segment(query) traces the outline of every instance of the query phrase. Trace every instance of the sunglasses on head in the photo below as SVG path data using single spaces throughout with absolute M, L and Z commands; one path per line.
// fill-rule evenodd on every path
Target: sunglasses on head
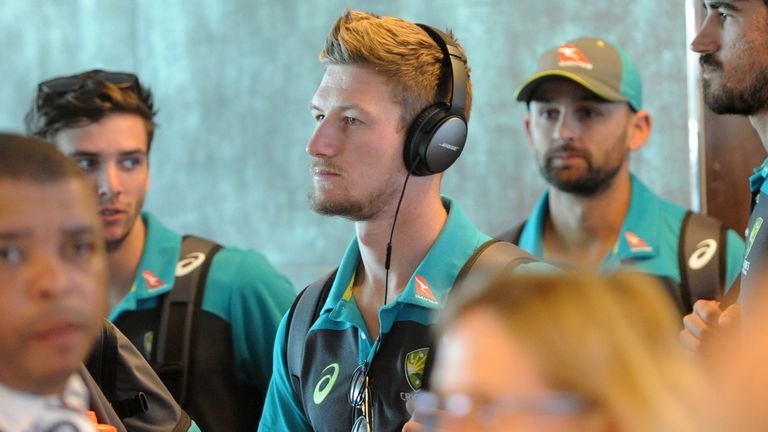
M 38 90 L 36 102 L 37 109 L 40 110 L 64 96 L 70 93 L 80 90 L 88 82 L 101 81 L 110 83 L 123 90 L 129 90 L 139 94 L 140 92 L 140 84 L 138 78 L 135 74 L 122 72 L 113 72 L 97 70 L 71 76 L 54 78 L 43 82 L 38 85 Z

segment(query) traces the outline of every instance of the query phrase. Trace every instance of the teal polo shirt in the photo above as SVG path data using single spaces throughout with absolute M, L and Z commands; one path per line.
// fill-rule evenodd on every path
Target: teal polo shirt
M 201 340 L 208 340 L 215 345 L 196 349 L 217 352 L 230 345 L 229 339 L 231 335 L 231 351 L 207 356 L 216 371 L 227 370 L 234 376 L 235 383 L 224 382 L 218 372 L 201 373 L 206 377 L 222 381 L 215 385 L 217 389 L 232 386 L 229 393 L 233 400 L 243 400 L 242 393 L 245 387 L 259 405 L 266 394 L 271 373 L 274 338 L 281 318 L 293 302 L 295 291 L 289 280 L 275 269 L 262 254 L 254 250 L 224 247 L 215 255 L 209 269 L 201 310 L 209 313 L 201 323 Z M 152 214 L 145 212 L 141 216 L 146 226 L 146 240 L 134 283 L 131 289 L 108 315 L 147 358 L 151 358 L 155 333 L 143 328 L 140 334 L 120 325 L 122 316 L 133 312 L 161 307 L 161 296 L 171 290 L 174 284 L 176 268 L 181 249 L 182 236 L 166 227 Z M 221 421 L 223 417 L 232 416 L 231 422 L 241 422 L 237 417 L 246 418 L 233 407 L 229 407 L 222 413 L 216 413 L 214 421 Z M 200 415 L 194 407 L 185 407 L 202 427 L 206 428 L 208 413 Z M 190 396 L 202 405 L 214 406 L 218 401 L 208 401 L 209 395 L 195 393 Z M 211 319 L 218 325 L 214 336 L 204 336 L 212 332 Z M 219 337 L 219 329 L 225 333 L 226 345 Z M 258 419 L 257 411 L 251 425 L 255 429 Z M 237 390 L 234 385 L 244 386 Z M 251 411 L 259 409 L 252 406 Z
M 630 205 L 616 243 L 600 266 L 600 270 L 604 272 L 614 271 L 622 266 L 629 266 L 635 269 L 658 276 L 670 278 L 677 283 L 681 282 L 678 258 L 678 247 L 682 223 L 686 210 L 657 196 L 632 174 Z M 537 257 L 544 258 L 543 241 L 544 228 L 549 211 L 547 191 L 538 201 L 520 236 L 519 246 Z M 739 235 L 732 230 L 728 230 L 726 244 L 726 271 L 727 287 L 731 286 L 738 276 L 744 251 L 744 245 Z
M 286 318 L 281 322 L 274 350 L 274 370 L 259 431 L 332 431 L 349 430 L 354 412 L 347 399 L 351 377 L 355 369 L 366 360 L 371 366 L 369 377 L 372 392 L 375 430 L 399 430 L 409 417 L 405 402 L 420 388 L 421 378 L 428 373 L 423 367 L 433 345 L 431 328 L 437 320 L 436 312 L 443 308 L 458 273 L 476 249 L 491 238 L 478 230 L 456 204 L 446 197 L 442 199 L 449 216 L 440 234 L 402 291 L 394 300 L 378 310 L 382 339 L 370 334 L 364 322 L 351 290 L 354 275 L 361 257 L 357 238 L 352 239 L 343 257 L 327 299 L 307 336 L 301 380 L 302 396 L 295 394 L 287 371 L 284 350 L 286 335 Z M 383 340 L 377 351 L 373 347 Z

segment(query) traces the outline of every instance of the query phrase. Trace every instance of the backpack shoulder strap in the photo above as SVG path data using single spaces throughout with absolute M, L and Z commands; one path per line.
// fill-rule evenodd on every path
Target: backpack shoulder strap
M 503 241 L 508 242 L 515 245 L 519 244 L 520 238 L 525 226 L 528 220 L 526 219 L 516 226 L 500 234 L 495 236 L 496 239 Z
M 506 241 L 501 241 L 497 239 L 492 239 L 487 241 L 477 248 L 464 265 L 457 276 L 454 286 L 455 287 L 467 284 L 480 284 L 489 280 L 503 272 L 511 272 L 518 266 L 527 263 L 540 261 L 538 259 L 526 251 L 515 245 Z
M 450 296 L 465 285 L 480 286 L 490 281 L 505 272 L 511 272 L 520 265 L 527 263 L 541 261 L 514 244 L 496 239 L 491 239 L 479 246 L 468 259 L 460 270 L 453 285 Z M 427 357 L 424 369 L 423 388 L 428 389 L 431 384 L 431 370 L 439 345 L 434 345 L 431 349 L 431 353 Z
M 208 272 L 214 256 L 222 246 L 200 237 L 190 235 L 183 238 L 180 256 L 176 269 L 176 276 L 173 288 L 162 300 L 162 310 L 158 332 L 157 359 L 157 372 L 180 405 L 185 405 L 191 378 L 190 370 L 195 369 L 193 364 L 195 345 L 193 340 L 197 330 L 195 316 L 200 313 Z
M 709 216 L 688 211 L 683 219 L 678 250 L 678 257 L 681 282 L 681 296 L 685 306 L 688 311 L 692 310 L 693 303 L 700 299 L 720 299 L 724 291 L 726 264 L 726 229 L 718 220 Z
M 329 273 L 310 284 L 297 296 L 288 314 L 286 329 L 286 335 L 283 352 L 286 363 L 286 369 L 295 394 L 303 404 L 303 394 L 300 387 L 300 379 L 304 356 L 304 349 L 307 335 L 310 328 L 319 315 L 332 287 L 338 268 Z
M 88 391 L 90 405 L 90 409 L 94 411 L 99 421 L 114 426 L 118 432 L 126 432 L 126 427 L 119 415 L 113 410 L 108 397 L 104 394 L 100 384 L 93 375 L 89 369 L 85 367 L 81 367 L 79 373 Z
M 90 376 L 107 399 L 111 401 L 117 400 L 116 382 L 118 358 L 118 350 L 117 337 L 114 331 L 114 327 L 105 320 L 102 323 L 100 331 L 90 355 L 86 360 L 85 364 Z

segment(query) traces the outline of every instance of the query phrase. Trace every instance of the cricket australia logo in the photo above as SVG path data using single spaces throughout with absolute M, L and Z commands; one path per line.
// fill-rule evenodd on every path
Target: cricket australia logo
M 424 369 L 430 348 L 422 348 L 408 353 L 405 357 L 405 374 L 409 385 L 414 391 L 418 391 L 422 388 Z
M 331 391 L 335 383 L 339 373 L 339 367 L 338 363 L 333 363 L 326 367 L 321 373 L 321 377 L 314 390 L 313 396 L 313 400 L 316 405 L 318 405 L 322 403 Z

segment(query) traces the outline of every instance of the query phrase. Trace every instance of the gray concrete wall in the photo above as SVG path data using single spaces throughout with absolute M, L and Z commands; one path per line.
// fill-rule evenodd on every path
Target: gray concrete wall
M 443 27 L 452 27 L 467 51 L 475 87 L 475 101 L 467 148 L 457 164 L 446 173 L 443 192 L 454 197 L 482 229 L 493 234 L 524 218 L 544 186 L 529 155 L 521 124 L 526 109 L 511 98 L 516 85 L 533 71 L 538 54 L 562 41 L 582 35 L 600 36 L 621 46 L 638 64 L 645 83 L 646 106 L 654 117 L 654 130 L 648 146 L 633 156 L 633 168 L 654 189 L 679 204 L 689 205 L 685 59 L 686 49 L 683 2 L 665 1 L 651 5 L 638 1 L 580 2 L 565 0 L 393 0 L 387 1 L 237 0 L 0 0 L 0 51 L 5 59 L 0 64 L 0 130 L 22 131 L 22 120 L 39 80 L 97 67 L 136 72 L 155 93 L 160 125 L 151 156 L 152 189 L 146 205 L 174 229 L 207 235 L 224 243 L 258 248 L 300 286 L 336 264 L 352 234 L 351 222 L 317 216 L 309 210 L 305 197 L 311 183 L 305 145 L 314 125 L 306 107 L 323 71 L 316 58 L 331 24 L 348 6 Z

